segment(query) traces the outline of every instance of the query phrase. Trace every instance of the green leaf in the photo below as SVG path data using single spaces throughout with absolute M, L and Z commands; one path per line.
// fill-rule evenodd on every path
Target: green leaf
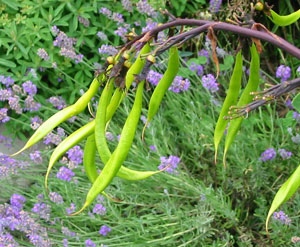
M 300 112 L 300 93 L 298 93 L 295 97 L 292 102 L 292 106 L 299 112 Z
M 224 71 L 228 70 L 233 67 L 234 61 L 234 57 L 232 56 L 226 56 L 224 60 L 224 64 L 220 64 L 220 71 Z
M 60 4 L 55 10 L 54 13 L 54 17 L 56 17 L 61 11 L 64 7 L 65 5 L 65 3 Z
M 300 184 L 300 166 L 298 166 L 298 167 L 295 171 L 289 178 L 281 187 L 276 194 L 271 205 L 266 221 L 266 229 L 268 232 L 268 225 L 270 218 L 273 214 L 279 207 L 282 204 L 289 200 L 297 190 L 299 188 Z
M 74 15 L 72 20 L 70 24 L 70 31 L 73 32 L 77 30 L 78 24 L 78 19 L 77 15 Z
M 0 64 L 7 67 L 14 68 L 16 67 L 16 64 L 14 62 L 4 59 L 0 58 Z
M 19 3 L 16 2 L 18 1 L 12 0 L 2 0 L 3 3 L 7 5 L 11 8 L 15 10 L 18 10 Z

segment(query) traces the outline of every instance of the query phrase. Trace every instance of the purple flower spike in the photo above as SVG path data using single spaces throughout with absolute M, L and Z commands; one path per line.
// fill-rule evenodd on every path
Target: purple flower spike
M 91 239 L 87 239 L 85 242 L 85 247 L 96 247 L 96 245 Z
M 202 76 L 202 85 L 212 93 L 214 93 L 219 90 L 218 86 L 218 82 L 217 84 L 216 81 L 215 77 L 211 74 L 207 74 L 207 75 Z
M 65 167 L 61 167 L 59 170 L 59 171 L 56 176 L 58 178 L 62 180 L 64 180 L 70 182 L 73 176 L 75 176 L 75 173 L 73 172 L 69 169 Z
M 0 111 L 0 122 L 4 123 L 9 121 L 10 119 L 11 118 L 7 116 L 7 113 L 8 109 L 6 108 L 1 108 Z
M 273 215 L 273 219 L 280 221 L 282 224 L 289 225 L 291 224 L 291 219 L 282 211 L 278 211 L 280 212 L 274 212 Z
M 289 79 L 291 76 L 291 68 L 288 66 L 281 65 L 277 68 L 276 73 L 276 77 L 281 79 L 281 81 L 285 81 Z
M 101 226 L 101 227 L 99 231 L 99 235 L 100 234 L 104 236 L 105 236 L 109 233 L 107 232 L 111 232 L 111 228 L 105 225 Z
M 172 155 L 167 158 L 163 156 L 163 157 L 160 158 L 161 162 L 161 163 L 158 167 L 159 170 L 161 170 L 168 166 L 169 166 L 165 171 L 169 173 L 178 173 L 175 170 L 180 161 L 180 158 Z
M 292 155 L 292 152 L 288 151 L 284 149 L 279 149 L 278 151 L 279 155 L 283 158 L 281 159 L 287 160 L 285 159 L 290 159 Z
M 10 199 L 10 204 L 13 206 L 17 207 L 18 209 L 22 209 L 24 204 L 26 200 L 26 198 L 18 194 L 13 194 Z
M 217 13 L 218 12 L 220 7 L 222 3 L 222 0 L 210 0 L 210 4 L 209 8 L 210 12 L 215 13 Z
M 273 148 L 269 148 L 271 149 L 268 149 L 261 154 L 261 156 L 260 160 L 264 162 L 268 160 L 273 160 L 276 156 L 276 152 Z

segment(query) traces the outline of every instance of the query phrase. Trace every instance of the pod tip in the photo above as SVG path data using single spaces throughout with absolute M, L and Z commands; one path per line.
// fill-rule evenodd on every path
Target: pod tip
M 142 140 L 144 143 L 144 139 L 145 131 L 149 123 L 149 121 L 147 120 L 143 128 L 142 133 Z

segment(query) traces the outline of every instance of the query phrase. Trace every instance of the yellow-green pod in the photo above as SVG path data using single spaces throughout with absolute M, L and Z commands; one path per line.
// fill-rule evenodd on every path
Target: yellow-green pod
M 228 114 L 229 107 L 235 104 L 236 104 L 239 93 L 241 88 L 242 72 L 243 59 L 241 50 L 237 53 L 235 64 L 229 85 L 229 88 L 220 113 L 215 129 L 214 134 L 215 157 L 215 163 L 217 159 L 217 153 L 219 144 L 224 134 L 224 132 L 228 123 L 228 120 L 224 119 L 224 116 Z
M 93 134 L 89 136 L 88 137 L 85 144 L 84 150 L 83 161 L 83 165 L 88 178 L 92 184 L 96 179 L 98 176 L 97 169 L 95 164 L 96 150 L 95 135 Z
M 112 117 L 116 111 L 120 103 L 120 100 L 122 96 L 123 92 L 124 91 L 120 88 L 116 88 L 112 97 L 107 107 L 106 114 L 106 122 L 110 121 Z
M 112 155 L 95 181 L 89 191 L 87 195 L 86 200 L 83 206 L 79 211 L 70 215 L 76 215 L 80 213 L 87 207 L 92 203 L 99 193 L 103 192 L 106 187 L 110 184 L 112 180 L 116 175 L 127 156 L 133 141 L 139 120 L 141 114 L 143 93 L 144 81 L 138 84 L 134 103 L 132 108 L 122 130 L 120 140 L 115 150 Z
M 283 16 L 279 15 L 274 11 L 271 8 L 270 10 L 271 16 L 267 15 L 270 20 L 275 24 L 279 26 L 287 26 L 292 24 L 297 21 L 300 17 L 300 9 L 288 15 Z
M 67 107 L 60 111 L 56 113 L 39 126 L 39 127 L 30 138 L 22 149 L 17 152 L 11 156 L 17 155 L 35 144 L 48 134 L 48 133 L 56 127 L 61 123 L 70 118 L 78 114 L 84 110 L 93 96 L 97 93 L 99 86 L 104 82 L 105 78 L 104 74 L 103 74 L 99 76 L 99 81 L 97 77 L 93 80 L 87 92 L 82 95 L 77 101 L 77 102 L 72 105 Z
M 166 92 L 171 85 L 178 72 L 180 64 L 179 60 L 179 56 L 177 47 L 171 47 L 169 51 L 169 59 L 167 69 L 155 89 L 150 99 L 149 106 L 148 114 L 147 117 L 147 121 L 144 127 L 142 136 L 144 136 L 144 132 L 148 124 L 152 119 L 157 112 L 161 103 L 162 100 Z
M 141 56 L 142 55 L 149 53 L 151 49 L 150 48 L 150 44 L 148 43 L 147 42 L 141 50 L 138 56 L 135 61 L 132 65 L 127 72 L 125 79 L 126 90 L 127 88 L 127 91 L 130 87 L 135 78 L 134 76 L 138 74 L 142 71 L 143 68 L 145 63 L 145 59 L 142 59 Z
M 249 93 L 256 91 L 259 85 L 259 80 L 260 60 L 259 55 L 256 48 L 255 44 L 253 43 L 250 49 L 251 55 L 250 70 L 249 79 L 247 85 L 242 94 L 237 104 L 238 108 L 240 106 L 246 105 L 251 102 L 254 96 Z M 223 163 L 225 163 L 226 156 L 227 152 L 235 137 L 237 133 L 240 128 L 243 119 L 241 116 L 240 118 L 234 119 L 230 121 L 230 124 L 227 133 L 225 141 L 225 145 L 223 157 Z

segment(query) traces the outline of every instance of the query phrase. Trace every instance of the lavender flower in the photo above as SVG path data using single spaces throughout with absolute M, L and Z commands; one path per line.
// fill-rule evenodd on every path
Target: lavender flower
M 39 48 L 37 52 L 37 55 L 43 59 L 45 60 L 49 60 L 50 58 L 48 54 L 47 53 L 44 48 Z
M 30 159 L 36 164 L 42 164 L 42 160 L 43 162 L 42 157 L 40 151 L 37 150 L 31 153 L 30 154 Z
M 155 146 L 154 145 L 150 145 L 149 147 L 150 151 L 155 152 L 157 152 L 157 150 Z
M 268 149 L 261 154 L 261 156 L 260 160 L 264 162 L 268 160 L 273 160 L 276 156 L 276 152 L 273 148 L 269 148 L 271 149 Z
M 105 225 L 101 226 L 101 227 L 99 231 L 99 235 L 100 234 L 104 236 L 106 236 L 108 233 L 109 232 L 111 231 L 111 228 Z
M 294 111 L 293 114 L 293 118 L 298 122 L 300 122 L 300 114 L 298 112 Z
M 0 75 L 0 82 L 7 87 L 8 87 L 14 84 L 15 81 L 9 76 L 5 77 L 4 75 Z
M 155 85 L 156 86 L 159 82 L 163 75 L 155 71 L 151 70 L 150 70 L 147 76 L 147 81 L 153 85 Z
M 23 89 L 18 85 L 14 85 L 13 84 L 12 89 L 15 94 L 24 95 Z
M 66 107 L 66 103 L 64 99 L 60 96 L 56 97 L 57 96 L 53 96 L 48 99 L 48 100 L 53 106 L 59 110 L 60 110 Z
M 18 194 L 13 194 L 10 198 L 10 204 L 13 206 L 17 207 L 18 209 L 22 209 L 24 204 L 26 200 L 26 198 Z
M 97 31 L 97 36 L 102 40 L 107 40 L 107 35 L 104 33 L 100 31 L 98 33 Z
M 8 109 L 6 108 L 1 108 L 0 111 L 0 122 L 3 123 L 8 122 L 10 119 L 11 118 L 7 116 L 7 113 Z
M 49 195 L 50 200 L 53 202 L 58 205 L 59 204 L 63 204 L 64 202 L 62 197 L 59 193 L 55 192 L 50 192 Z
M 106 134 L 106 138 L 108 141 L 112 141 L 116 138 L 115 137 L 111 132 L 106 132 L 105 136 Z
M 104 7 L 103 6 L 100 10 L 99 8 L 99 13 L 103 14 L 104 15 L 109 18 L 112 16 L 112 11 L 111 11 L 108 9 Z
M 63 247 L 68 247 L 68 239 L 63 239 Z
M 91 239 L 87 239 L 85 242 L 85 247 L 96 247 L 96 245 Z
M 8 103 L 11 109 L 16 111 L 16 113 L 20 114 L 22 113 L 22 109 L 20 103 L 19 104 L 20 97 L 16 95 L 13 96 L 8 98 Z M 26 99 L 25 101 L 25 107 L 26 105 Z
M 78 21 L 84 25 L 86 27 L 88 27 L 90 25 L 90 21 L 89 20 L 84 18 L 80 16 L 78 16 Z
M 81 147 L 77 145 L 67 151 L 68 158 L 74 163 L 77 164 L 77 165 L 82 163 L 83 154 L 83 150 L 80 148 Z
M 29 165 L 27 162 L 21 161 L 16 160 L 6 155 L 3 155 L 1 152 L 0 154 L 0 178 L 4 178 L 9 176 L 13 174 L 17 174 L 20 169 L 24 169 L 28 167 Z
M 73 176 L 75 176 L 75 173 L 73 172 L 69 169 L 63 166 L 63 167 L 60 168 L 58 174 L 57 172 L 56 177 L 62 180 L 64 180 L 70 182 Z
M 290 78 L 291 74 L 291 68 L 288 66 L 281 65 L 277 68 L 276 73 L 276 78 L 280 78 L 282 80 L 280 81 L 285 81 Z
M 157 28 L 158 23 L 153 21 L 153 20 L 149 18 L 148 20 L 147 18 L 146 25 L 146 26 L 142 28 L 142 32 L 146 32 L 151 30 L 155 28 L 156 26 Z
M 291 219 L 282 211 L 278 211 L 280 212 L 274 212 L 273 215 L 273 219 L 280 221 L 282 224 L 289 225 L 291 224 Z
M 292 103 L 291 99 L 287 99 L 285 102 L 285 105 L 291 110 L 295 109 L 294 108 L 292 105 Z
M 114 46 L 108 45 L 103 44 L 98 50 L 99 53 L 102 54 L 106 54 L 114 56 L 116 54 L 117 54 L 118 51 Z
M 62 226 L 61 231 L 65 236 L 72 237 L 76 236 L 76 233 L 71 231 L 68 227 L 66 227 Z
M 295 244 L 300 242 L 300 237 L 296 236 L 294 236 L 291 238 L 291 242 Z
M 48 133 L 44 138 L 44 139 L 43 143 L 47 145 L 51 144 L 51 143 L 55 145 L 58 145 L 62 140 L 60 136 L 55 134 L 52 132 Z
M 299 77 L 300 75 L 300 66 L 299 66 L 296 71 L 298 75 Z
M 180 76 L 176 76 L 174 80 L 168 90 L 173 91 L 175 93 L 179 93 L 183 91 L 187 91 L 188 90 L 190 85 L 190 81 L 188 79 L 184 79 Z
M 278 152 L 279 154 L 282 158 L 283 159 L 285 160 L 291 158 L 292 154 L 293 153 L 284 149 L 278 149 Z
M 28 95 L 24 102 L 25 108 L 24 106 L 24 110 L 31 111 L 31 112 L 34 111 L 38 111 L 41 106 L 41 104 L 34 101 L 33 97 L 29 95 Z
M 115 34 L 122 38 L 123 41 L 126 41 L 127 40 L 126 35 L 128 32 L 128 30 L 126 28 L 119 26 L 117 30 L 114 31 Z
M 113 13 L 111 19 L 113 20 L 119 24 L 125 23 L 124 22 L 123 15 L 119 13 Z
M 197 74 L 199 76 L 203 74 L 203 71 L 204 69 L 202 65 L 199 65 L 193 62 L 192 62 L 189 67 L 189 68 L 191 71 L 195 71 Z
M 37 116 L 33 117 L 31 119 L 31 128 L 35 130 L 36 129 L 41 125 L 43 121 L 42 120 L 42 119 Z
M 34 206 L 31 211 L 34 213 L 36 213 L 39 217 L 48 221 L 50 220 L 51 206 L 44 203 L 44 202 L 41 202 L 34 204 Z
M 52 26 L 51 31 L 55 36 L 59 34 L 58 33 L 61 31 L 56 27 L 58 26 Z
M 217 84 L 216 81 L 215 77 L 211 74 L 207 74 L 207 75 L 202 76 L 202 85 L 212 93 L 214 93 L 219 90 L 218 86 L 218 82 Z
M 12 146 L 12 142 L 13 140 L 12 139 L 7 137 L 0 134 L 0 143 L 4 145 L 9 148 Z
M 36 94 L 37 93 L 37 89 L 36 85 L 32 83 L 33 82 L 29 80 L 25 82 L 22 85 L 24 92 L 27 93 L 27 94 L 32 96 Z
M 159 170 L 161 170 L 168 166 L 169 166 L 165 171 L 172 174 L 172 173 L 174 174 L 178 173 L 175 170 L 180 161 L 180 158 L 172 155 L 168 157 L 168 158 L 164 156 L 160 158 L 161 163 L 158 167 Z
M 296 136 L 291 137 L 291 139 L 294 143 L 299 144 L 300 144 L 300 135 L 298 134 L 296 134 Z
M 122 4 L 123 8 L 129 12 L 132 12 L 133 10 L 132 2 L 129 0 L 122 0 Z
M 13 96 L 12 90 L 9 88 L 7 89 L 0 89 L 0 101 L 4 101 L 9 99 L 9 98 Z
M 93 209 L 93 213 L 95 214 L 104 215 L 106 214 L 106 208 L 101 204 L 96 204 Z
M 138 11 L 142 14 L 147 14 L 147 15 L 155 18 L 159 15 L 158 14 L 155 10 L 155 9 L 151 7 L 151 6 L 148 2 L 147 0 L 140 0 L 136 5 Z
M 222 3 L 222 0 L 210 0 L 210 4 L 209 8 L 210 12 L 215 13 L 217 13 L 218 12 L 220 7 Z
M 76 205 L 73 203 L 71 203 L 69 208 L 66 208 L 66 212 L 69 214 L 73 213 L 73 211 L 74 213 L 76 209 Z

